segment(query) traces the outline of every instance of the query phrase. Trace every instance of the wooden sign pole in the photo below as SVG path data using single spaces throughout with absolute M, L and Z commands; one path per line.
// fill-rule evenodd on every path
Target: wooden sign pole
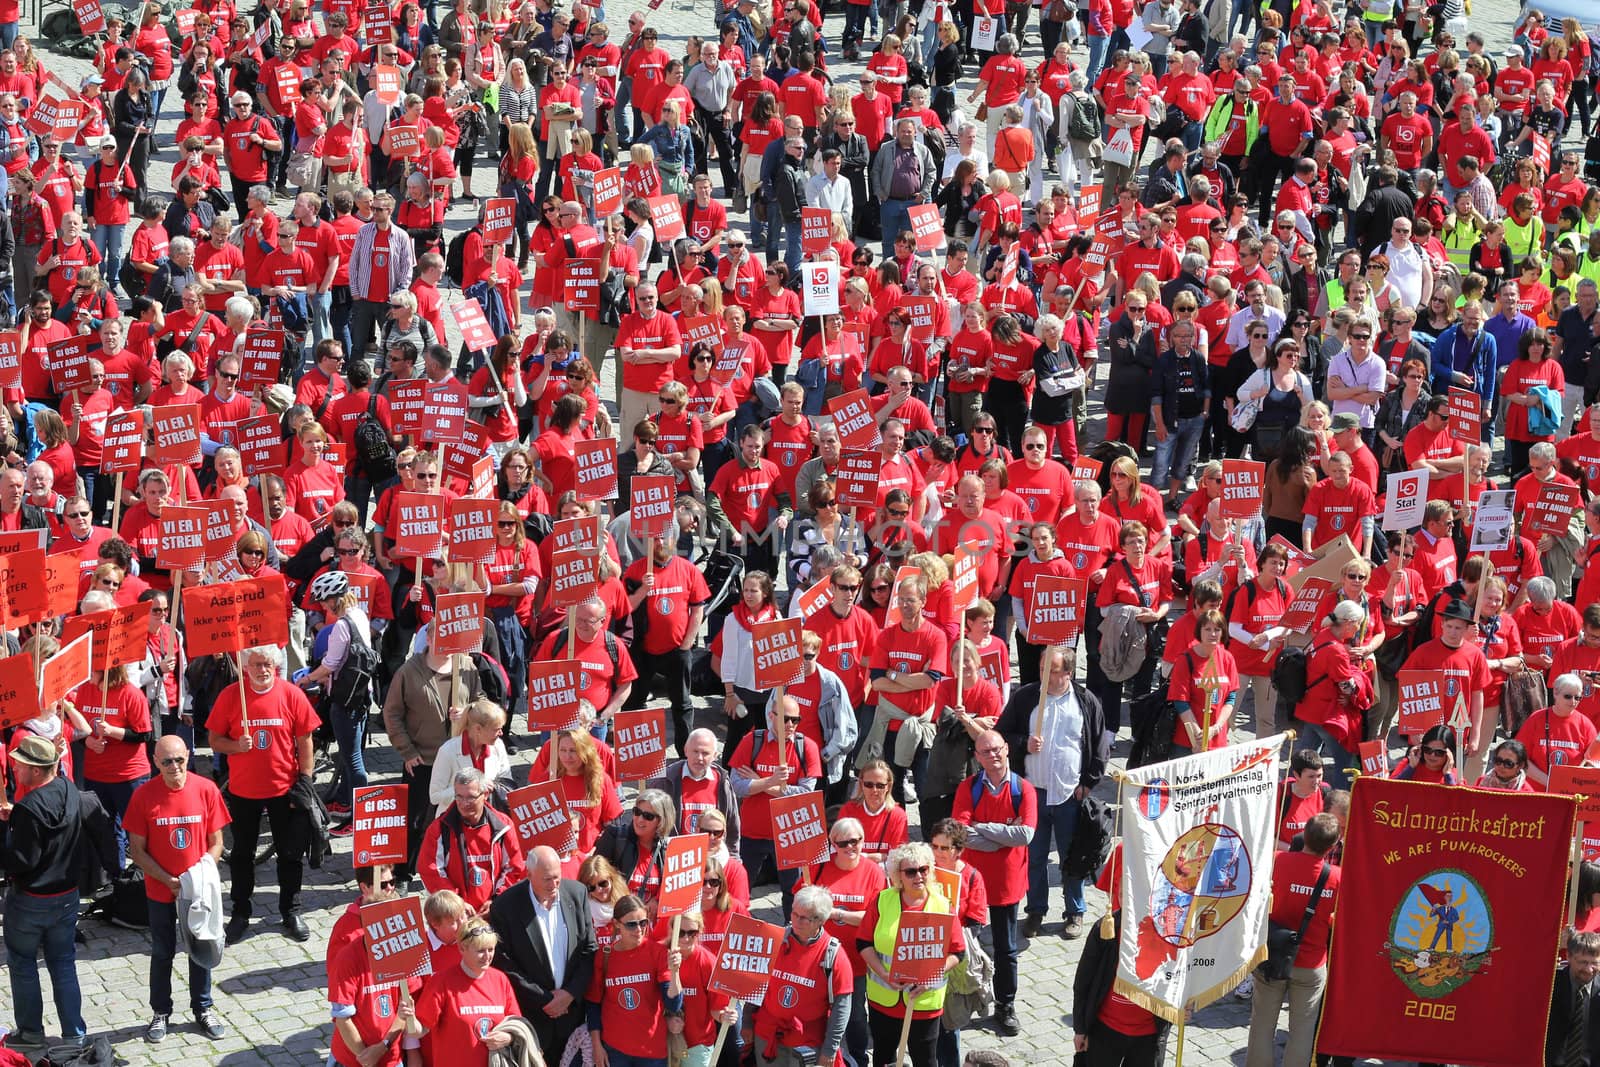
M 1048 693 L 1048 686 L 1051 678 L 1053 655 L 1056 646 L 1046 646 L 1042 659 L 1041 670 L 1039 699 L 1035 710 L 1032 734 L 1034 738 L 1042 740 L 1043 715 Z

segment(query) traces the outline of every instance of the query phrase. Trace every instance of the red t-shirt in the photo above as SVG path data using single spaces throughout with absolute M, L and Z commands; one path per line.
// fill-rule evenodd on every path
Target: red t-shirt
M 652 569 L 655 584 L 644 600 L 649 616 L 658 619 L 657 624 L 648 628 L 643 640 L 645 650 L 652 655 L 663 655 L 679 647 L 688 636 L 690 609 L 710 600 L 710 593 L 701 571 L 683 558 L 675 555 L 662 567 Z M 631 591 L 642 586 L 648 561 L 642 557 L 630 566 L 624 577 Z
M 616 691 L 636 680 L 638 675 L 626 643 L 616 640 L 617 663 L 615 669 L 605 646 L 605 637 L 603 633 L 590 642 L 575 640 L 558 654 L 553 649 L 558 634 L 552 633 L 539 648 L 538 659 L 546 660 L 569 657 L 576 659 L 580 665 L 578 696 L 590 701 L 596 709 L 604 709 L 611 701 Z
M 669 981 L 666 947 L 657 941 L 646 940 L 634 949 L 625 950 L 613 945 L 610 951 L 598 954 L 587 996 L 587 1001 L 600 1005 L 602 1034 L 607 1045 L 627 1055 L 638 1058 L 661 1058 L 666 1055 L 667 1039 L 662 984 Z
M 869 674 L 868 665 L 873 657 L 880 628 L 866 611 L 858 607 L 852 607 L 847 615 L 841 617 L 828 605 L 807 620 L 807 627 L 820 636 L 823 643 L 816 662 L 837 674 L 843 682 L 853 704 L 864 701 Z
M 246 707 L 248 722 L 241 721 L 240 686 L 228 686 L 216 701 L 207 724 L 211 733 L 233 739 L 244 738 L 247 725 L 251 744 L 249 751 L 229 756 L 229 792 L 247 799 L 270 799 L 286 794 L 300 774 L 296 743 L 298 738 L 313 733 L 319 724 L 316 712 L 300 689 L 279 677 L 266 693 L 257 692 L 251 685 Z
M 119 727 L 131 733 L 152 733 L 152 724 L 149 704 L 142 691 L 126 682 L 108 689 L 102 702 L 99 684 L 91 681 L 79 686 L 70 698 L 91 725 L 101 722 L 108 727 Z M 106 748 L 100 752 L 85 748 L 83 771 L 86 780 L 104 783 L 122 783 L 150 776 L 151 768 L 144 743 L 107 739 Z
M 502 1020 L 520 1013 L 515 994 L 504 973 L 491 967 L 475 979 L 462 966 L 449 970 L 430 979 L 415 1000 L 415 1018 L 427 1030 L 433 1047 L 449 1050 L 452 1067 L 487 1067 L 490 1052 L 481 1042 Z
M 174 790 L 160 777 L 147 782 L 135 791 L 123 816 L 123 826 L 128 833 L 143 837 L 148 855 L 163 871 L 176 878 L 195 865 L 208 850 L 209 836 L 232 822 L 219 788 L 209 779 L 190 773 L 181 789 Z M 163 885 L 151 879 L 146 879 L 145 888 L 150 900 L 171 904 L 175 895 Z
M 1372 492 L 1368 486 L 1352 477 L 1344 489 L 1338 488 L 1330 477 L 1319 480 L 1308 492 L 1304 507 L 1304 515 L 1314 518 L 1317 522 L 1312 535 L 1312 548 L 1316 549 L 1342 535 L 1348 535 L 1359 544 L 1361 519 L 1377 514 L 1377 506 Z
M 948 671 L 948 638 L 943 629 L 923 618 L 915 630 L 909 632 L 900 624 L 881 629 L 870 662 L 871 670 L 894 671 L 901 675 L 926 672 L 933 675 L 936 681 Z M 930 687 L 919 691 L 885 694 L 879 699 L 888 699 L 898 708 L 912 714 L 923 714 L 933 707 L 934 688 Z M 898 721 L 890 724 L 898 729 Z
M 862 860 L 854 870 L 846 871 L 830 861 L 814 869 L 812 882 L 829 890 L 837 910 L 865 911 L 867 907 L 889 883 L 881 865 Z M 825 926 L 826 932 L 839 940 L 844 951 L 858 973 L 865 973 L 865 964 L 857 941 L 864 928 L 830 920 Z
M 748 768 L 754 770 L 758 777 L 766 777 L 775 773 L 779 765 L 779 744 L 763 727 L 746 735 L 740 742 L 729 762 L 730 768 Z M 771 794 L 751 792 L 740 803 L 741 836 L 749 839 L 772 840 Z M 792 741 L 781 746 L 790 772 L 791 787 L 804 778 L 817 778 L 821 776 L 820 750 L 815 744 L 795 745 Z M 759 752 L 754 748 L 758 731 L 763 739 Z
M 992 789 L 986 773 L 980 773 L 976 778 L 964 780 L 957 789 L 951 817 L 968 826 L 984 823 L 996 823 L 1037 827 L 1037 793 L 1033 785 L 1019 776 L 1017 780 L 1021 790 L 1020 805 L 1014 804 L 1012 791 L 1008 783 L 1003 782 L 999 790 Z M 1015 846 L 988 852 L 968 849 L 963 858 L 981 873 L 992 904 L 1004 905 L 1016 903 L 1025 896 L 1028 882 L 1028 847 Z M 977 804 L 973 803 L 974 781 L 981 781 Z
M 1280 852 L 1274 860 L 1270 921 L 1295 929 L 1301 928 L 1306 908 L 1326 860 L 1303 852 Z M 1294 960 L 1294 967 L 1313 968 L 1322 966 L 1327 960 L 1333 910 L 1341 878 L 1338 865 L 1330 865 L 1327 878 Z
M 1555 715 L 1552 709 L 1547 708 L 1530 715 L 1516 735 L 1516 739 L 1526 747 L 1530 764 L 1547 774 L 1553 765 L 1577 765 L 1583 762 L 1586 754 L 1597 733 L 1595 724 L 1588 716 L 1581 714 L 1570 714 L 1564 717 Z
M 393 1026 L 401 1003 L 400 981 L 373 983 L 368 952 L 364 939 L 359 939 L 336 950 L 328 962 L 328 998 L 331 1003 L 350 1005 L 356 1009 L 353 1022 L 363 1043 L 369 1045 L 382 1042 Z M 330 1050 L 335 1061 L 344 1067 L 360 1067 L 360 1062 L 347 1046 L 339 1030 L 335 1027 Z M 402 1041 L 394 1041 L 377 1063 L 378 1067 L 397 1067 L 403 1055 Z M 409 984 L 413 993 L 422 990 L 422 980 L 412 979 Z M 460 972 L 459 963 L 453 970 Z
M 624 316 L 619 327 L 616 343 L 616 348 L 650 349 L 682 349 L 681 333 L 675 320 L 665 312 L 657 311 L 650 319 L 631 313 Z M 672 363 L 651 363 L 641 364 L 623 363 L 623 385 L 626 390 L 638 392 L 653 392 L 672 379 Z
M 756 1013 L 754 1027 L 758 1042 L 769 1044 L 775 1041 L 787 1047 L 817 1047 L 822 1043 L 830 1002 L 852 992 L 854 972 L 845 952 L 835 956 L 830 990 L 825 982 L 822 964 L 828 941 L 827 936 L 819 936 L 809 943 L 803 943 L 789 933 L 782 940 L 771 964 L 767 993 Z

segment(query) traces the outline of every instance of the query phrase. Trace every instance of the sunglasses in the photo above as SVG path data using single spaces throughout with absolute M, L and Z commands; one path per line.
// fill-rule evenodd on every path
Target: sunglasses
M 646 929 L 650 926 L 650 920 L 646 919 L 636 919 L 634 920 L 622 920 L 617 923 L 622 927 L 631 930 L 638 931 L 642 931 Z
M 1449 750 L 1443 747 L 1430 746 L 1422 749 L 1423 755 L 1430 757 L 1443 757 L 1447 755 Z
M 784 716 L 782 720 L 786 725 L 797 726 L 803 721 L 800 716 Z
M 906 866 L 901 868 L 901 875 L 919 878 L 926 878 L 930 871 L 930 867 L 926 865 L 920 866 Z
M 1513 757 L 1496 757 L 1493 762 L 1497 766 L 1511 768 L 1515 768 L 1519 765 L 1519 761 Z
M 507 529 L 513 529 L 517 526 L 517 522 L 514 520 L 509 521 L 496 521 L 496 528 Z
M 863 839 L 859 837 L 843 839 L 833 842 L 838 848 L 857 848 L 862 844 Z
M 975 427 L 969 432 L 976 434 L 992 435 L 996 433 L 995 427 Z
M 587 887 L 590 892 L 601 891 L 608 891 L 611 887 L 612 882 L 608 879 L 600 879 Z
M 862 781 L 859 786 L 865 790 L 881 791 L 889 788 L 888 783 L 882 782 L 870 782 Z
M 632 812 L 633 817 L 647 820 L 652 822 L 659 821 L 660 815 L 647 809 L 643 809 L 635 808 Z
M 170 757 L 156 761 L 160 767 L 176 767 L 185 765 L 187 761 L 187 757 Z

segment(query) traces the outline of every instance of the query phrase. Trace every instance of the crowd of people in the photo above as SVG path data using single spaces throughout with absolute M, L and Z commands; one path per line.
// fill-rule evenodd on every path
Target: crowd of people
M 1347 784 L 1370 740 L 1406 749 L 1394 777 L 1494 789 L 1546 789 L 1551 766 L 1589 759 L 1600 715 L 1600 484 L 1600 186 L 1588 151 L 1600 57 L 1582 25 L 1529 11 L 1497 55 L 1457 2 L 1153 0 L 725 3 L 676 56 L 651 8 L 612 26 L 600 5 L 467 0 L 370 6 L 342 0 L 197 0 L 170 23 L 156 5 L 107 21 L 91 73 L 68 84 L 0 8 L 0 316 L 5 316 L 0 537 L 77 559 L 78 611 L 13 627 L 31 673 L 75 637 L 72 617 L 148 605 L 147 649 L 10 727 L 5 939 L 20 1047 L 44 1043 L 42 953 L 65 1040 L 87 1038 L 73 944 L 86 851 L 119 881 L 141 874 L 151 938 L 148 1042 L 167 1037 L 180 946 L 196 1028 L 214 1041 L 228 1032 L 210 985 L 222 949 L 252 935 L 263 820 L 270 832 L 282 934 L 304 943 L 303 870 L 348 837 L 373 746 L 392 748 L 406 793 L 404 862 L 363 866 L 326 949 L 333 1064 L 480 1064 L 512 1045 L 604 1067 L 710 1062 L 784 1064 L 960 1065 L 963 1026 L 1018 1035 L 1019 956 L 1057 913 L 1063 938 L 1084 938 L 1104 828 L 1091 797 L 1119 737 L 1173 756 L 1293 726 L 1299 734 L 1279 815 L 1285 884 L 1326 886 L 1291 978 L 1255 982 L 1249 1063 L 1266 1065 L 1287 998 L 1291 1065 L 1310 1063 Z M 191 658 L 175 615 L 183 586 L 280 576 L 288 588 L 286 642 Z M 1167 1026 L 1113 989 L 1111 942 L 1089 935 L 1074 993 L 1078 1050 L 1090 1065 L 1159 1063 Z M 401 493 L 493 496 L 495 550 L 487 565 L 418 553 L 402 534 Z M 786 927 L 764 999 L 746 1005 L 707 986 L 730 921 L 775 882 Z M 359 908 L 406 893 L 423 889 L 432 978 L 374 983 Z M 663 697 L 674 762 L 637 790 L 618 781 L 614 721 Z M 772 800 L 816 790 L 827 800 L 830 856 L 809 868 L 780 867 Z M 938 982 L 902 983 L 886 963 L 906 911 L 958 914 Z M 232 549 L 199 571 L 171 565 L 164 510 L 225 501 Z M 506 799 L 515 786 L 558 781 L 574 831 L 566 849 L 522 848 Z M 113 467 L 161 408 L 197 406 L 201 462 Z M 578 725 L 548 734 L 531 727 L 529 669 L 565 657 L 581 664 Z M 668 838 L 708 834 L 700 907 L 671 922 L 657 914 Z M 755 628 L 785 616 L 803 619 L 800 679 L 776 691 L 757 688 Z M 1029 632 L 1041 578 L 1084 580 L 1082 630 L 1068 646 Z M 1399 671 L 1443 677 L 1448 721 L 1398 734 Z M 435 651 L 439 596 L 484 597 L 481 650 Z M 671 478 L 673 523 L 643 543 L 628 534 L 634 481 Z M 556 555 L 576 546 L 600 555 L 591 597 L 568 607 L 551 594 Z M 1600 867 L 1585 868 L 1573 973 L 1600 962 Z M 471 433 L 403 419 L 401 396 L 463 395 Z M 1299 571 L 1333 559 L 1332 587 L 1299 632 L 1285 627 Z M 1418 524 L 1384 523 L 1389 474 L 1428 472 Z M 615 496 L 591 500 L 588 442 L 619 440 Z M 1244 456 L 1260 464 L 1260 508 L 1240 518 L 1223 486 Z M 807 315 L 806 266 L 835 263 L 837 312 Z M 455 309 L 471 298 L 489 333 L 452 351 Z M 828 412 L 865 389 L 872 426 L 836 426 Z M 1305 905 L 1285 891 L 1273 915 L 1292 926 Z M 251 433 L 276 426 L 276 460 Z M 170 198 L 150 179 L 170 159 Z

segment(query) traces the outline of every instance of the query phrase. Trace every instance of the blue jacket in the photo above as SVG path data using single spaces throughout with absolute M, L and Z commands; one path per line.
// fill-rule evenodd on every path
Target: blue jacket
M 1470 348 L 1457 353 L 1457 340 L 1460 335 L 1460 325 L 1456 324 L 1448 327 L 1440 333 L 1431 350 L 1432 374 L 1432 392 L 1446 394 L 1453 383 L 1452 375 L 1457 372 L 1467 374 L 1472 380 L 1472 387 L 1483 400 L 1482 411 L 1493 412 L 1497 391 L 1498 348 L 1494 336 L 1486 330 L 1481 330 Z

